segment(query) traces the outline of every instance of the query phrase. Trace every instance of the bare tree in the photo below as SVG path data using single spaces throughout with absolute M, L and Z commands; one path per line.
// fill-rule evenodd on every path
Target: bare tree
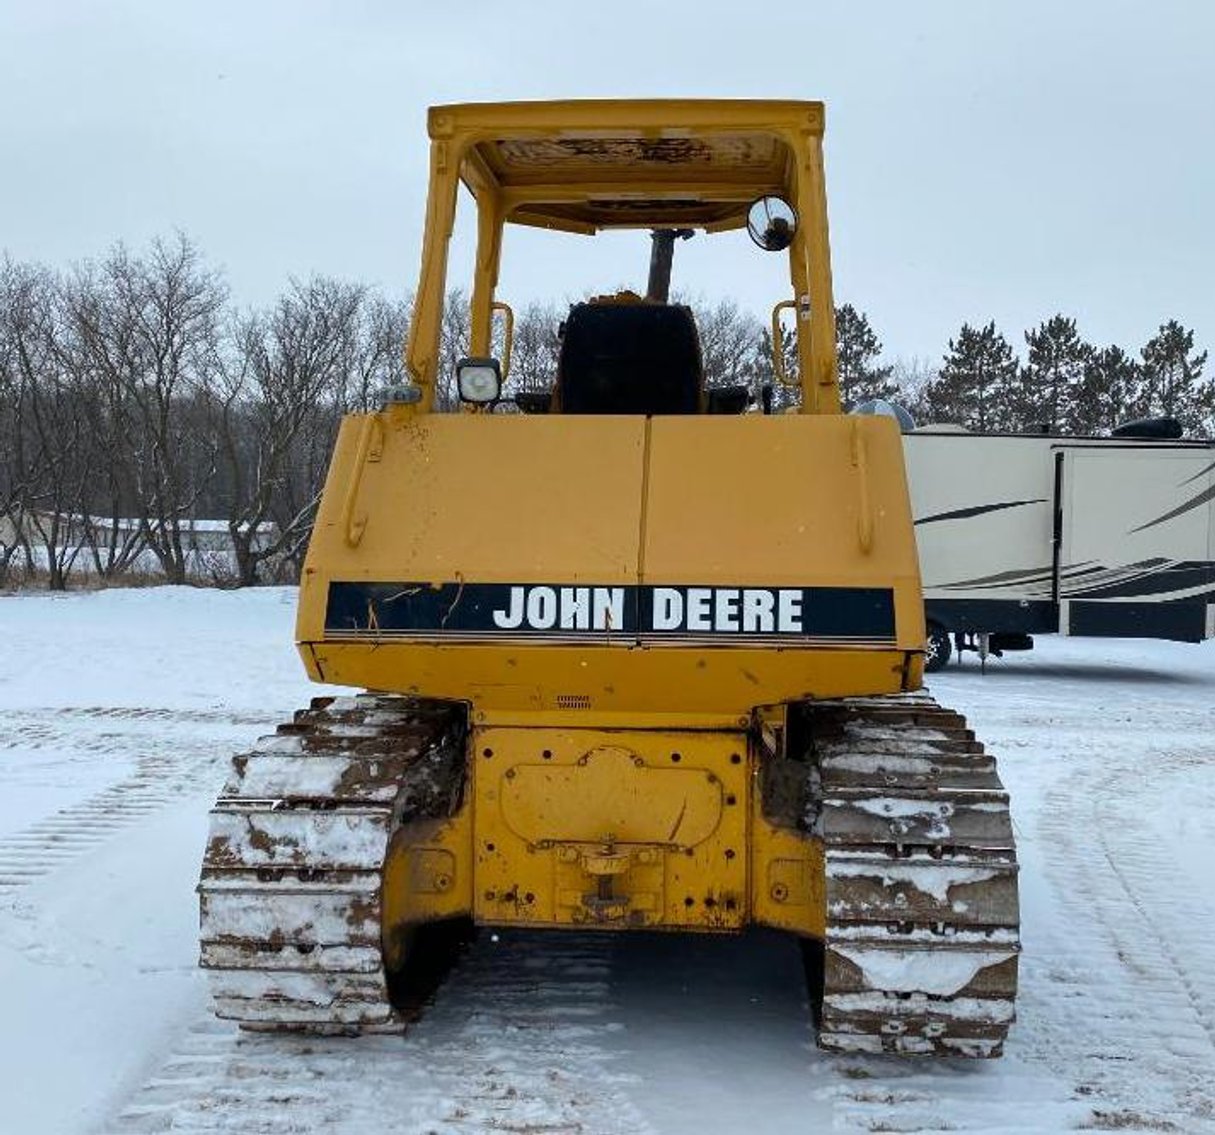
M 520 313 L 515 322 L 508 382 L 512 392 L 540 392 L 552 389 L 555 383 L 561 342 L 559 336 L 562 315 L 557 305 L 532 303 Z
M 16 264 L 6 257 L 0 266 L 0 583 L 7 583 L 12 564 L 16 561 L 28 570 L 33 566 L 26 518 L 37 473 L 27 425 L 30 395 L 25 368 L 21 365 L 20 334 L 22 295 L 28 288 L 30 267 Z
M 706 387 L 710 389 L 732 386 L 747 386 L 757 400 L 761 394 L 755 385 L 757 373 L 755 358 L 756 344 L 763 330 L 762 324 L 753 314 L 743 311 L 733 299 L 722 299 L 710 307 L 701 301 L 692 302 L 699 331 Z
M 195 508 L 215 476 L 216 440 L 207 425 L 220 367 L 220 321 L 227 294 L 221 276 L 204 265 L 199 251 L 180 233 L 173 241 L 155 240 L 145 256 L 135 256 L 120 244 L 104 260 L 91 287 L 73 290 L 71 312 L 89 370 L 102 385 L 120 444 L 114 458 L 125 463 L 120 475 L 128 484 L 144 538 L 169 582 L 184 583 L 189 569 L 189 531 Z
M 351 351 L 344 368 L 341 407 L 344 412 L 365 412 L 379 408 L 377 396 L 384 388 L 403 385 L 406 381 L 403 353 L 409 329 L 412 307 L 412 295 L 395 300 L 365 289 L 357 314 L 351 340 Z
M 28 545 L 25 539 L 24 516 L 29 490 L 29 464 L 25 450 L 25 389 L 18 363 L 17 344 L 13 326 L 17 299 L 22 281 L 23 269 L 6 256 L 0 263 L 0 585 L 7 584 L 14 559 L 28 565 Z
M 434 405 L 437 410 L 446 411 L 458 408 L 460 402 L 456 379 L 456 365 L 460 359 L 468 355 L 471 335 L 471 314 L 467 295 L 462 289 L 456 288 L 448 292 L 445 298 L 440 331 L 439 365 L 435 393 Z
M 215 425 L 228 493 L 227 521 L 240 585 L 257 583 L 260 565 L 295 547 L 311 523 L 318 484 L 308 484 L 302 501 L 286 491 L 297 439 L 307 427 L 331 444 L 333 423 L 351 385 L 364 398 L 371 368 L 360 349 L 359 332 L 365 297 L 363 287 L 316 276 L 307 282 L 295 282 L 269 313 L 249 315 L 237 321 L 233 330 L 234 342 L 216 390 Z
M 79 515 L 93 469 L 82 405 L 85 392 L 66 364 L 65 337 L 56 276 L 40 266 L 6 266 L 2 333 L 6 391 L 13 410 L 12 442 L 17 465 L 10 483 L 20 485 L 19 505 L 14 520 L 29 562 L 34 544 L 52 590 L 63 590 L 81 549 Z
M 904 358 L 895 359 L 891 366 L 891 378 L 898 390 L 893 399 L 906 408 L 918 425 L 926 425 L 934 422 L 933 409 L 928 400 L 928 394 L 936 380 L 939 372 L 930 360 L 918 357 Z
M 83 488 L 75 521 L 81 545 L 87 552 L 92 571 L 105 579 L 119 576 L 135 565 L 146 546 L 145 526 L 139 522 L 128 439 L 135 416 L 128 385 L 110 381 L 104 368 L 99 366 L 88 328 L 113 320 L 105 278 L 91 265 L 80 265 L 68 276 L 59 278 L 57 289 L 63 335 L 59 352 L 60 366 L 73 376 L 73 387 L 85 428 L 78 445 L 89 461 L 90 475 Z

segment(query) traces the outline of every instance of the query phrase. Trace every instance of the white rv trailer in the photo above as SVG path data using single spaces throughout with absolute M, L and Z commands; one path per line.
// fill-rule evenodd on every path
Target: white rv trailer
M 1033 633 L 1156 638 L 1195 642 L 1215 636 L 1215 441 L 1151 440 L 1137 437 L 1089 438 L 969 433 L 957 427 L 930 426 L 903 435 L 929 626 L 929 669 L 942 667 L 954 649 L 978 649 L 982 655 L 1031 647 Z

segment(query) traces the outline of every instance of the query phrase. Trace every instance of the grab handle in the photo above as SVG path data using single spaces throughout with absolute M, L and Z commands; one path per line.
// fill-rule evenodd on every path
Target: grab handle
M 781 385 L 787 387 L 794 387 L 799 385 L 799 380 L 790 377 L 785 366 L 783 333 L 780 320 L 781 313 L 785 310 L 796 310 L 796 304 L 795 300 L 783 300 L 774 305 L 772 312 L 772 348 L 773 356 L 772 360 L 774 376 Z
M 364 471 L 369 462 L 380 460 L 383 451 L 384 431 L 383 422 L 378 414 L 370 414 L 364 419 L 356 453 L 355 462 L 344 500 L 342 515 L 342 528 L 346 543 L 353 548 L 360 543 L 367 524 L 367 514 L 357 510 L 359 494 Z
M 499 313 L 503 316 L 504 321 L 503 356 L 501 362 L 501 376 L 504 384 L 509 378 L 513 348 L 513 341 L 515 318 L 513 310 L 509 304 L 503 301 L 494 301 L 491 305 L 491 311 Z
M 874 526 L 870 495 L 867 448 L 861 427 L 861 418 L 851 415 L 851 462 L 857 472 L 858 500 L 858 540 L 861 551 L 867 555 L 872 551 Z

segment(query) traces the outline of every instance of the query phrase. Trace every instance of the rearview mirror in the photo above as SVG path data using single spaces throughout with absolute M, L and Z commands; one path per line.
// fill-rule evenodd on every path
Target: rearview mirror
M 783 251 L 791 245 L 797 226 L 797 213 L 782 197 L 766 196 L 758 199 L 752 204 L 748 212 L 747 226 L 750 237 L 757 246 L 766 251 Z

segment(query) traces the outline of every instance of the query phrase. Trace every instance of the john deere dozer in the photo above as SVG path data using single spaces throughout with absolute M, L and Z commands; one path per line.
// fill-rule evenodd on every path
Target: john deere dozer
M 1012 1019 L 1019 949 L 1016 860 L 1006 796 L 993 764 L 962 719 L 920 691 L 926 631 L 899 431 L 892 419 L 840 413 L 822 155 L 823 105 L 788 101 L 590 101 L 446 106 L 430 110 L 430 178 L 421 271 L 405 360 L 410 381 L 384 392 L 382 408 L 342 422 L 303 575 L 296 637 L 311 678 L 368 691 L 315 702 L 235 762 L 213 814 L 200 885 L 202 952 L 220 1015 L 252 1028 L 353 1032 L 398 1027 L 450 940 L 468 926 L 732 933 L 754 924 L 782 928 L 808 943 L 822 1046 L 845 1051 L 998 1055 Z M 507 223 L 587 235 L 614 227 L 655 232 L 649 294 L 605 296 L 570 308 L 551 389 L 510 395 L 511 311 L 495 294 Z M 792 413 L 740 390 L 708 391 L 692 313 L 665 297 L 675 237 L 746 228 L 761 249 L 785 254 L 789 286 L 774 310 L 774 375 L 794 392 Z M 478 231 L 468 357 L 458 365 L 459 409 L 436 411 L 448 249 L 461 180 L 475 201 Z

